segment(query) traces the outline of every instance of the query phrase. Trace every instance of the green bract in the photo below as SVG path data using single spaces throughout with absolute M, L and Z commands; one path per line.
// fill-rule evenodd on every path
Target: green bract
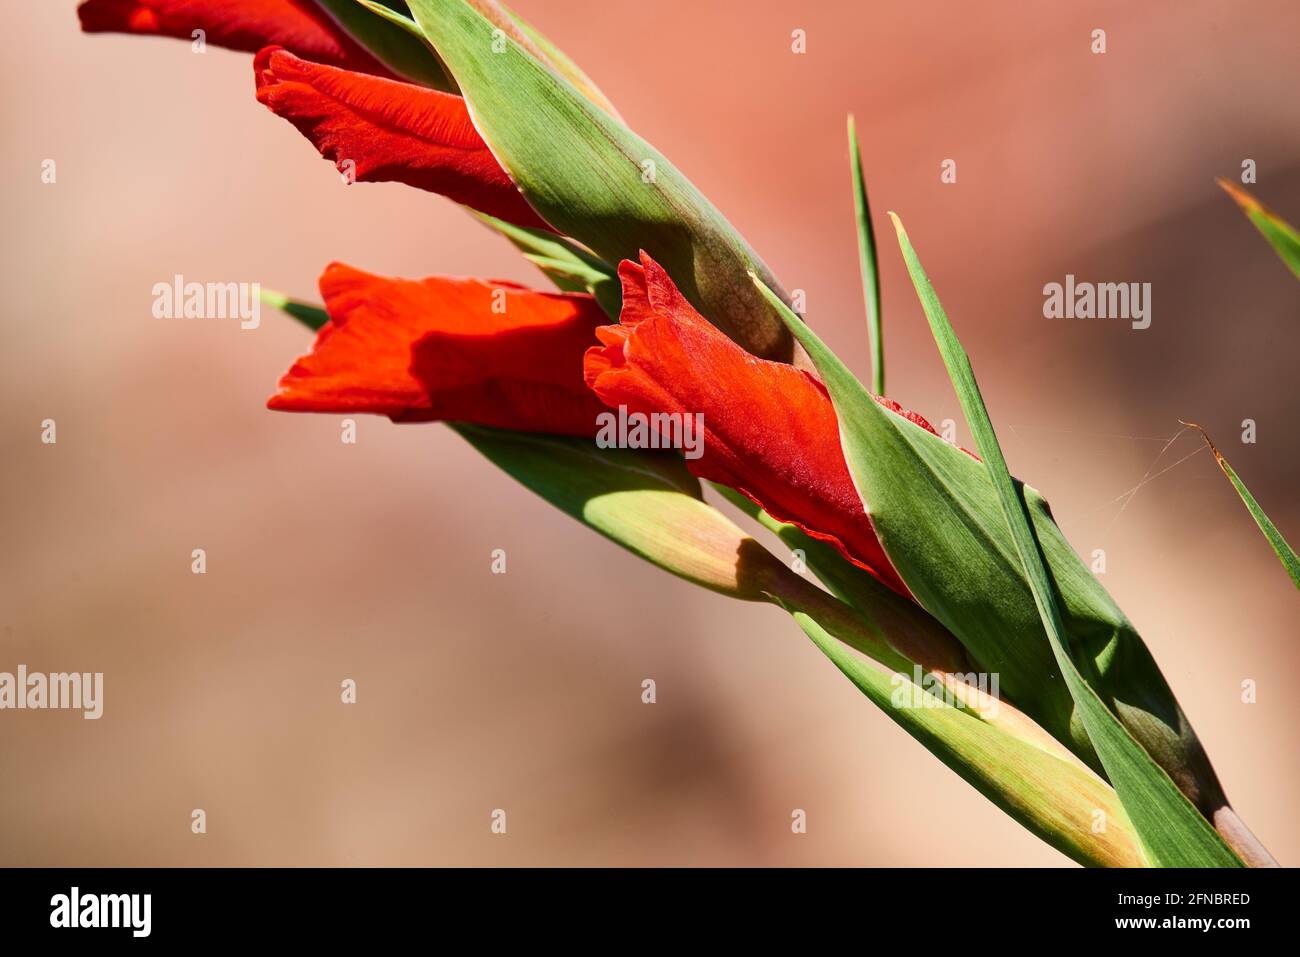
M 455 84 L 418 32 L 414 35 L 403 26 L 410 20 L 380 2 L 363 3 L 358 0 L 316 0 L 361 46 L 397 76 L 411 82 L 447 92 L 457 92 Z
M 787 309 L 782 316 L 819 369 L 835 407 L 848 468 L 888 557 L 918 601 L 960 639 L 982 668 L 1000 673 L 1007 697 L 1092 765 L 1110 775 L 1154 863 L 1227 867 L 1241 864 L 1152 756 L 1159 754 L 1184 779 L 1178 782 L 1215 806 L 1221 799 L 1212 770 L 1145 646 L 1065 542 L 1040 496 L 1000 475 L 1006 470 L 995 441 L 983 443 L 995 458 L 988 467 L 924 429 L 880 406 L 801 320 Z M 900 230 L 904 254 L 964 405 L 973 402 L 973 378 L 919 264 Z M 1088 680 L 1104 691 L 1130 728 L 1126 729 L 1089 687 Z M 1054 591 L 1039 599 L 1050 568 L 1050 580 L 1065 602 L 1058 608 Z M 1025 562 L 1026 535 L 1044 563 Z M 971 426 L 988 440 L 993 436 L 974 415 Z M 1077 673 L 1071 653 L 1084 661 L 1087 681 Z M 1008 513 L 1008 492 L 1018 511 Z
M 792 341 L 786 329 L 745 275 L 749 270 L 760 274 L 771 288 L 778 288 L 772 275 L 724 217 L 665 157 L 559 75 L 494 27 L 464 0 L 410 0 L 411 12 L 459 84 L 479 133 L 532 206 L 548 223 L 579 241 L 609 263 L 638 259 L 642 249 L 661 263 L 700 312 L 752 354 L 785 360 L 792 357 Z

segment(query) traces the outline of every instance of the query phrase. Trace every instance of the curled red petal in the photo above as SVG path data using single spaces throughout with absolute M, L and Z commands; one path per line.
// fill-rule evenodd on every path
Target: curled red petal
M 258 100 L 278 115 L 290 121 L 328 159 L 360 181 L 396 181 L 447 196 L 453 200 L 518 225 L 550 229 L 529 206 L 474 127 L 463 97 L 309 62 L 279 48 L 259 51 L 254 64 Z
M 331 320 L 320 331 L 311 352 L 299 359 L 279 383 L 279 392 L 268 401 L 269 408 L 286 411 L 384 414 L 398 421 L 450 420 L 535 432 L 591 436 L 596 432 L 596 418 L 605 408 L 583 383 L 582 352 L 606 316 L 590 295 L 535 292 L 512 283 L 470 279 L 430 278 L 419 281 L 378 277 L 336 262 L 321 275 L 320 286 Z
M 901 593 L 909 593 L 883 551 L 852 482 L 841 448 L 836 417 L 824 385 L 809 372 L 749 355 L 697 313 L 659 265 L 642 252 L 640 265 L 625 260 L 618 270 L 623 283 L 623 308 L 619 325 L 597 329 L 600 345 L 587 350 L 584 366 L 587 383 L 606 404 L 647 415 L 656 412 L 703 415 L 704 434 L 701 458 L 686 461 L 696 475 L 737 488 L 780 521 L 793 523 L 811 535 L 834 545 L 847 557 Z M 885 406 L 933 432 L 926 420 L 882 399 Z
M 275 44 L 315 61 L 381 75 L 391 75 L 327 15 L 313 0 L 85 0 L 77 9 L 83 32 L 116 32 L 160 35 L 191 40 L 195 30 L 203 30 L 205 43 L 250 53 Z

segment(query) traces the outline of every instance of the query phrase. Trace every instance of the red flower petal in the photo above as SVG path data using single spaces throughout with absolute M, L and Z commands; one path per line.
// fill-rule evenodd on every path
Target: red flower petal
M 623 308 L 619 325 L 596 330 L 602 345 L 589 349 L 585 359 L 586 381 L 608 406 L 626 405 L 630 412 L 703 413 L 704 434 L 701 457 L 687 462 L 694 474 L 736 488 L 781 521 L 795 524 L 811 535 L 835 545 L 841 553 L 904 595 L 908 590 L 887 559 L 853 485 L 841 449 L 836 416 L 823 384 L 809 372 L 749 355 L 697 313 L 660 266 L 642 252 L 642 266 L 625 260 L 618 270 L 623 283 Z M 926 420 L 881 398 L 881 403 L 929 430 Z
M 518 225 L 550 229 L 529 206 L 473 126 L 463 97 L 421 87 L 311 63 L 278 48 L 260 50 L 254 64 L 258 100 L 299 129 L 323 155 L 342 169 L 346 159 L 356 164 L 352 171 L 358 181 L 396 181 L 444 195 L 453 200 Z
M 588 295 L 535 292 L 512 283 L 465 279 L 431 278 L 418 281 L 378 277 L 338 263 L 328 266 L 319 282 L 331 320 L 322 328 L 310 354 L 300 358 L 279 383 L 280 391 L 267 402 L 271 410 L 385 414 L 397 421 L 453 420 L 527 431 L 591 436 L 596 432 L 596 418 L 605 408 L 583 384 L 581 357 L 597 326 L 608 318 Z
M 87 0 L 77 8 L 83 32 L 118 32 L 162 35 L 190 40 L 195 29 L 203 29 L 207 44 L 253 53 L 268 45 L 279 45 L 316 61 L 387 76 L 388 72 L 311 0 Z

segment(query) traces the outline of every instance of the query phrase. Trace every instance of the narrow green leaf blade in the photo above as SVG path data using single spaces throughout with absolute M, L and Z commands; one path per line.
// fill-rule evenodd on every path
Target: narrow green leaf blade
M 843 603 L 797 575 L 710 504 L 703 501 L 698 482 L 677 453 L 598 447 L 590 439 L 516 432 L 456 422 L 450 426 L 493 463 L 542 498 L 605 537 L 647 561 L 687 581 L 737 599 L 775 603 L 813 616 L 838 637 L 864 654 L 892 668 L 910 670 L 912 663 L 893 649 L 875 627 Z
M 689 473 L 680 455 L 619 448 L 599 448 L 589 439 L 517 432 L 455 422 L 450 426 L 489 460 L 539 496 L 612 541 L 657 566 L 691 582 L 733 597 L 754 601 L 767 601 L 765 587 L 773 569 L 784 570 L 773 556 L 702 499 L 698 480 Z
M 587 292 L 593 295 L 612 320 L 617 323 L 621 308 L 621 284 L 614 267 L 566 238 L 546 231 L 515 225 L 480 212 L 470 211 L 485 224 L 507 238 L 528 260 L 536 265 L 563 291 Z
M 1114 791 L 1020 713 L 1004 703 L 995 714 L 960 706 L 912 685 L 915 662 L 897 648 L 918 652 L 921 660 L 937 660 L 938 654 L 921 628 L 919 645 L 913 615 L 891 606 L 891 598 L 912 608 L 883 586 L 874 592 L 851 588 L 875 615 L 866 617 L 797 576 L 700 498 L 699 486 L 679 456 L 617 449 L 604 450 L 580 439 L 520 433 L 456 423 L 453 427 L 487 458 L 538 495 L 622 547 L 688 581 L 739 599 L 773 602 L 788 611 L 836 665 L 900 726 L 1022 825 L 1079 863 L 1092 866 L 1143 866 L 1145 860 L 1133 829 Z M 263 299 L 316 329 L 328 319 L 324 310 L 273 292 L 263 292 Z M 1107 827 L 1099 832 L 1093 827 L 1100 811 Z M 848 646 L 869 657 L 865 662 L 850 655 Z M 810 555 L 822 544 L 810 539 Z
M 762 262 L 719 212 L 665 157 L 509 38 L 493 37 L 492 26 L 463 0 L 410 0 L 411 11 L 461 87 L 478 130 L 530 203 L 548 223 L 579 241 L 609 263 L 638 259 L 642 249 L 661 263 L 700 312 L 750 352 L 768 358 L 789 359 L 794 351 L 789 333 L 745 275 L 754 270 L 773 288 L 776 282 Z
M 818 367 L 834 403 L 850 471 L 889 557 L 921 604 L 959 637 L 985 670 L 1001 673 L 1004 692 L 1047 730 L 1091 764 L 1099 761 L 1081 705 L 1077 708 L 1051 645 L 1044 639 L 1043 624 L 986 466 L 877 404 L 822 342 L 788 309 L 783 316 Z M 1044 505 L 1033 505 L 1037 539 L 1052 552 L 1052 575 L 1074 603 L 1069 609 L 1071 633 L 1091 672 L 1108 680 L 1107 690 L 1132 728 L 1180 773 L 1180 784 L 1205 787 L 1211 807 L 1223 802 L 1211 769 L 1145 647 L 1104 606 L 1088 603 L 1097 596 L 1076 575 L 1082 565 L 1061 536 Z M 1193 853 L 1186 858 L 1237 862 L 1198 813 L 1179 795 L 1180 822 L 1192 834 Z M 1152 858 L 1163 853 L 1177 859 L 1182 843 L 1156 840 Z M 1126 735 L 1105 737 L 1101 746 L 1119 748 Z M 1134 745 L 1129 756 L 1140 762 L 1146 751 Z M 1026 487 L 1021 494 L 1041 504 Z
M 848 129 L 861 276 L 870 340 L 873 382 L 872 391 L 879 395 L 885 395 L 885 373 L 882 332 L 880 283 L 874 234 L 854 119 L 851 113 L 848 118 Z
M 1269 243 L 1283 262 L 1300 279 L 1300 233 L 1278 214 L 1257 200 L 1249 192 L 1220 177 L 1217 182 L 1239 206 L 1248 218 Z
M 1259 504 L 1250 491 L 1212 441 L 1204 428 L 1197 424 L 1184 422 L 1184 425 L 1199 430 L 1221 469 L 1229 480 L 1266 538 L 1296 587 L 1300 591 L 1300 558 Z
M 835 406 L 843 448 L 852 478 L 887 556 L 918 602 L 962 642 L 978 668 L 1000 674 L 1003 692 L 1034 720 L 1096 770 L 1104 768 L 1048 640 L 1035 599 L 987 468 L 978 460 L 875 402 L 844 365 L 787 309 L 782 314 L 818 366 Z M 1228 805 L 1205 752 L 1140 636 L 1069 545 L 1038 492 L 1019 484 L 1059 595 L 1074 658 L 1130 732 L 1207 818 Z
M 738 599 L 770 601 L 786 609 L 829 658 L 899 725 L 1027 829 L 1082 864 L 1098 866 L 1142 866 L 1147 863 L 1125 810 L 1111 788 L 1011 706 L 960 690 L 936 692 L 933 680 L 913 685 L 913 664 L 883 643 L 873 628 L 836 600 L 798 577 L 699 498 L 680 457 L 614 449 L 600 450 L 583 440 L 456 425 L 455 429 L 492 461 L 548 501 L 635 554 L 683 578 Z M 1098 812 L 1104 815 L 1106 829 L 1095 830 Z M 849 646 L 868 656 L 865 660 L 850 654 Z
M 592 295 L 612 322 L 618 323 L 621 307 L 621 286 L 618 280 L 596 269 L 565 259 L 554 259 L 534 254 L 525 254 L 524 257 L 537 266 L 562 290 L 577 292 L 586 292 Z
M 967 420 L 986 465 L 1032 591 L 1054 655 L 1100 759 L 1155 864 L 1172 867 L 1230 867 L 1243 865 L 1211 826 L 1101 700 L 1076 667 L 1069 648 L 1065 623 L 1040 545 L 1021 493 L 1012 479 L 966 353 L 957 338 L 898 218 L 891 213 L 906 263 Z
M 329 315 L 323 307 L 300 300 L 293 299 L 284 294 L 272 290 L 260 289 L 260 298 L 263 303 L 282 311 L 301 322 L 313 331 L 317 331 L 329 321 Z
M 904 598 L 870 574 L 846 560 L 834 546 L 813 538 L 794 525 L 778 522 L 747 497 L 731 488 L 713 483 L 715 489 L 742 512 L 773 533 L 792 550 L 799 552 L 806 566 L 840 599 L 858 611 L 881 632 L 890 645 L 912 662 L 920 663 L 927 668 L 948 672 L 966 672 L 971 670 L 971 663 L 961 643 L 936 620 L 917 604 Z
M 408 28 L 415 23 L 386 4 L 361 0 L 315 0 L 322 8 L 367 51 L 395 74 L 408 81 L 446 92 L 457 92 L 456 86 L 418 30 L 413 35 Z
M 982 718 L 976 710 L 958 706 L 904 676 L 854 656 L 811 616 L 795 611 L 794 618 L 817 646 L 870 700 L 970 785 L 1037 836 L 1076 861 L 1089 866 L 1139 867 L 1148 865 L 1128 816 L 1113 789 L 1066 752 L 1055 753 Z M 1094 827 L 1099 813 L 1106 826 L 1099 833 Z

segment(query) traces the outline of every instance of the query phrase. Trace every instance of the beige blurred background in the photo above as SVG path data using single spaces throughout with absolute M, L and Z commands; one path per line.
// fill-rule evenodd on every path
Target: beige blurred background
M 0 669 L 104 671 L 105 716 L 96 723 L 69 712 L 0 712 L 0 863 L 87 865 L 820 865 L 1053 865 L 1069 863 L 1005 817 L 871 707 L 779 612 L 702 593 L 644 565 L 532 497 L 443 428 L 361 419 L 357 445 L 341 445 L 337 418 L 270 414 L 262 403 L 311 336 L 268 311 L 259 330 L 151 318 L 151 286 L 178 273 L 202 281 L 252 281 L 314 299 L 315 276 L 332 258 L 391 275 L 483 275 L 543 283 L 506 245 L 441 198 L 389 184 L 346 187 L 297 132 L 253 101 L 250 57 L 169 40 L 79 34 L 71 0 L 31 4 L 1 42 L 4 326 L 0 365 Z M 1300 220 L 1300 9 L 1294 2 L 1000 3 L 515 0 L 517 8 L 582 63 L 634 124 L 716 200 L 789 286 L 807 290 L 811 321 L 860 374 L 867 372 L 843 117 L 856 113 L 881 242 L 890 393 L 935 421 L 961 418 L 889 233 L 885 209 L 900 212 L 971 354 L 1014 470 L 1044 490 L 1079 551 L 1107 550 L 1106 584 L 1142 631 L 1206 744 L 1235 806 L 1283 863 L 1300 863 L 1297 594 L 1208 454 L 1195 454 L 1124 501 L 1118 497 L 1199 447 L 1186 434 L 1151 468 L 1181 416 L 1205 422 L 1284 533 L 1300 539 L 1300 449 L 1294 392 L 1300 287 L 1212 181 L 1256 160 L 1261 198 Z M 1153 282 L 1153 327 L 1043 320 L 1041 286 L 1070 272 L 1084 280 Z M 489 574 L 491 549 L 507 549 L 508 575 Z M 507 809 L 508 835 L 489 833 L 492 809 Z M 1242 418 L 1258 422 L 1258 444 L 1239 444 Z M 339 703 L 342 679 L 358 681 L 358 704 Z M 57 420 L 57 446 L 40 444 L 42 419 Z M 1092 28 L 1107 30 L 1108 53 L 1089 53 Z M 193 548 L 207 549 L 208 574 L 190 574 Z M 808 834 L 791 834 L 791 809 L 807 810 Z M 644 677 L 658 681 L 658 704 L 640 703 Z M 790 53 L 792 29 L 807 30 L 808 54 Z M 939 183 L 943 159 L 958 161 L 958 183 Z M 190 833 L 193 808 L 207 811 L 207 834 Z M 1258 682 L 1258 703 L 1240 702 L 1242 680 Z M 40 183 L 44 159 L 57 161 L 57 184 Z

